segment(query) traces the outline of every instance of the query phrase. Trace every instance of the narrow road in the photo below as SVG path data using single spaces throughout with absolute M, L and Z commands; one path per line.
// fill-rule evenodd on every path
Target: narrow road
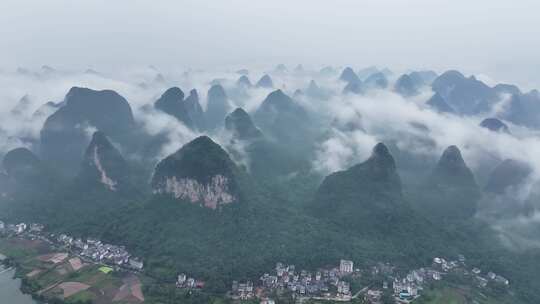
M 368 287 L 364 287 L 351 297 L 353 298 L 351 299 L 356 299 L 359 295 L 367 291 L 368 289 Z

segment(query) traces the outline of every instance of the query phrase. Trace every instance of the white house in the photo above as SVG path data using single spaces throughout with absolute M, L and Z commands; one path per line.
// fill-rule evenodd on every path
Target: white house
M 344 259 L 340 260 L 340 272 L 343 273 L 352 273 L 354 268 L 353 267 L 353 262 L 349 260 L 342 260 Z

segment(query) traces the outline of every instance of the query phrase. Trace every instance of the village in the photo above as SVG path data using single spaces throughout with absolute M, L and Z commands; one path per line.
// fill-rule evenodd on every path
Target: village
M 354 261 L 341 259 L 336 267 L 322 269 L 312 272 L 305 270 L 297 270 L 295 266 L 277 262 L 273 273 L 264 273 L 257 283 L 250 281 L 233 281 L 229 296 L 234 299 L 241 300 L 260 299 L 261 303 L 270 304 L 275 303 L 275 299 L 270 298 L 270 295 L 282 295 L 288 292 L 300 303 L 310 299 L 315 300 L 342 302 L 348 302 L 358 298 L 364 299 L 364 303 L 380 304 L 385 293 L 391 295 L 397 303 L 409 303 L 421 296 L 428 283 L 444 280 L 446 275 L 453 273 L 472 279 L 478 288 L 485 288 L 489 282 L 509 286 L 509 281 L 505 278 L 492 272 L 483 273 L 479 268 L 467 269 L 465 256 L 460 255 L 457 260 L 449 260 L 439 257 L 434 258 L 432 265 L 412 270 L 400 276 L 396 271 L 395 267 L 387 263 L 380 263 L 365 269 L 354 268 Z M 380 284 L 368 284 L 358 287 L 356 291 L 351 289 L 351 283 L 362 278 L 364 276 L 384 278 Z
M 59 235 L 44 233 L 44 225 L 36 223 L 28 224 L 24 223 L 14 224 L 6 224 L 0 220 L 0 234 L 9 237 L 22 237 L 30 239 L 38 239 L 47 243 L 54 247 L 64 249 L 70 253 L 79 257 L 85 261 L 101 264 L 112 267 L 114 269 L 123 269 L 131 271 L 139 272 L 143 270 L 144 264 L 142 260 L 133 256 L 126 250 L 124 246 L 120 246 L 103 243 L 99 240 L 91 238 L 84 240 L 80 238 L 75 238 L 65 234 Z
M 257 281 L 232 281 L 230 291 L 226 294 L 231 299 L 239 301 L 250 300 L 257 300 L 265 304 L 275 304 L 273 297 L 286 295 L 291 296 L 298 302 L 309 300 L 348 302 L 361 298 L 365 303 L 380 304 L 384 295 L 390 295 L 398 303 L 409 303 L 421 296 L 425 288 L 431 283 L 445 280 L 446 275 L 455 274 L 469 279 L 479 288 L 485 288 L 491 283 L 508 286 L 509 282 L 506 278 L 491 271 L 486 272 L 476 267 L 468 267 L 465 256 L 460 255 L 455 259 L 448 259 L 441 257 L 435 257 L 430 265 L 405 272 L 388 263 L 378 263 L 360 268 L 355 268 L 355 262 L 343 258 L 335 266 L 320 268 L 313 271 L 298 268 L 294 265 L 281 262 L 277 262 L 271 272 L 263 273 Z M 55 235 L 44 232 L 44 226 L 36 223 L 6 224 L 0 220 L 0 235 L 9 238 L 14 237 L 47 242 L 51 247 L 71 253 L 83 262 L 106 266 L 111 270 L 121 270 L 137 273 L 143 270 L 144 265 L 142 260 L 131 255 L 124 246 L 106 244 L 97 239 L 89 238 L 85 240 L 64 234 Z M 180 272 L 176 279 L 176 287 L 180 289 L 204 289 L 205 285 L 204 281 Z M 66 259 L 69 253 L 55 254 L 51 259 Z M 366 278 L 378 278 L 378 280 L 370 280 Z

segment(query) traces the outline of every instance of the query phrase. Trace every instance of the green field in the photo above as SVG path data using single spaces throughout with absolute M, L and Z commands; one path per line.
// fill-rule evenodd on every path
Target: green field
M 109 267 L 103 266 L 104 267 L 100 267 L 99 270 L 100 271 L 106 274 L 108 274 L 113 271 L 113 269 Z

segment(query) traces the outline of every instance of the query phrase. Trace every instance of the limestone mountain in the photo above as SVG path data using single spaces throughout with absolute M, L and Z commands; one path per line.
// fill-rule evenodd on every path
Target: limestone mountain
M 478 80 L 473 76 L 467 78 L 464 75 L 457 71 L 447 71 L 435 79 L 432 84 L 433 91 L 440 94 L 444 99 L 458 114 L 465 115 L 473 115 L 488 111 L 499 98 L 498 94 L 491 88 L 482 82 Z
M 419 238 L 431 238 L 430 233 L 437 234 L 437 228 L 424 219 L 420 218 L 413 210 L 408 201 L 403 197 L 401 180 L 396 168 L 396 164 L 387 147 L 380 142 L 374 148 L 371 156 L 365 161 L 346 170 L 333 173 L 326 177 L 316 192 L 313 204 L 309 206 L 309 210 L 317 217 L 326 220 L 343 228 L 350 232 L 361 235 L 366 239 L 383 239 L 390 240 L 398 246 L 407 246 L 411 231 L 416 231 L 416 236 L 423 235 Z
M 20 117 L 29 117 L 31 114 L 31 109 L 32 103 L 31 99 L 29 95 L 24 95 L 11 110 L 9 114 Z
M 238 87 L 249 88 L 253 86 L 250 80 L 247 75 L 244 75 L 240 76 L 236 83 Z
M 219 85 L 214 85 L 208 90 L 206 117 L 207 124 L 209 129 L 214 129 L 221 125 L 226 116 L 230 111 L 230 105 L 225 91 L 223 87 Z
M 241 108 L 237 108 L 225 118 L 225 129 L 229 131 L 233 134 L 233 139 L 244 140 L 250 140 L 259 139 L 263 136 L 261 131 L 255 126 L 248 113 Z
M 510 132 L 508 126 L 503 122 L 499 119 L 495 118 L 485 118 L 479 125 L 482 127 L 494 132 L 498 132 L 505 133 L 509 134 Z
M 105 132 L 114 140 L 118 142 L 125 142 L 132 133 L 135 124 L 132 110 L 127 100 L 114 91 L 108 90 L 97 91 L 86 88 L 73 87 L 66 96 L 62 106 L 47 118 L 41 131 L 41 154 L 44 159 L 62 165 L 61 167 L 67 171 L 74 173 L 79 166 L 81 158 L 88 143 L 88 130 L 96 128 Z
M 462 157 L 460 150 L 455 146 L 450 146 L 445 149 L 433 173 L 431 180 L 435 184 L 448 184 L 457 186 L 461 185 L 468 186 L 474 186 L 475 182 L 472 172 L 468 167 Z
M 485 186 L 484 190 L 491 193 L 500 194 L 504 194 L 506 190 L 510 187 L 516 187 L 522 184 L 532 172 L 532 168 L 527 164 L 516 160 L 510 159 L 506 159 L 498 165 L 491 173 Z
M 347 93 L 354 94 L 361 94 L 365 93 L 365 87 L 364 87 L 362 82 L 360 81 L 356 81 L 358 82 L 350 82 L 345 86 L 343 90 L 343 94 L 349 94 Z
M 394 159 L 385 145 L 379 142 L 373 149 L 372 155 L 364 162 L 356 165 L 346 170 L 333 173 L 326 177 L 317 191 L 315 198 L 315 208 L 320 216 L 328 217 L 345 225 L 351 225 L 351 229 L 361 229 L 369 227 L 369 231 L 373 229 L 372 225 L 382 229 L 398 218 L 409 214 L 408 208 L 402 200 L 402 190 L 401 181 L 396 169 L 396 165 Z
M 437 77 L 438 76 L 436 72 L 429 70 L 425 70 L 421 71 L 414 71 L 408 74 L 411 79 L 417 84 L 424 85 L 431 85 L 432 83 Z
M 197 90 L 192 89 L 189 96 L 185 99 L 184 103 L 186 108 L 187 113 L 194 125 L 194 128 L 200 131 L 206 130 L 206 121 L 203 109 L 199 101 L 199 96 Z
M 288 71 L 288 69 L 286 65 L 282 64 L 278 64 L 275 68 L 275 72 L 280 73 L 287 73 Z
M 305 91 L 305 93 L 308 97 L 313 98 L 319 99 L 323 99 L 327 97 L 327 94 L 324 89 L 323 89 L 313 80 L 311 80 L 308 86 Z
M 37 194 L 41 195 L 53 191 L 57 184 L 56 176 L 49 170 L 47 170 L 45 164 L 32 152 L 26 148 L 17 148 L 8 152 L 4 157 L 2 164 L 5 172 L 0 173 L 0 191 L 4 197 L 12 197 L 31 196 Z
M 403 74 L 403 75 L 399 77 L 394 86 L 394 91 L 403 96 L 406 97 L 417 95 L 419 92 L 418 90 L 419 84 L 415 83 L 413 79 L 408 75 L 407 74 Z
M 186 144 L 176 152 L 159 162 L 155 169 L 151 182 L 153 193 L 158 194 L 169 195 L 177 199 L 197 204 L 212 209 L 218 209 L 226 205 L 240 200 L 240 194 L 238 180 L 238 169 L 225 150 L 224 150 L 207 136 L 201 136 Z
M 342 81 L 349 83 L 353 83 L 360 82 L 360 79 L 353 69 L 349 67 L 346 67 L 342 72 L 339 78 Z
M 378 72 L 373 74 L 366 78 L 364 82 L 367 87 L 374 88 L 384 89 L 388 87 L 389 82 L 386 75 L 382 72 Z
M 293 94 L 293 98 L 295 99 L 300 98 L 306 95 L 304 93 L 301 89 L 296 89 Z
M 249 70 L 245 68 L 241 69 L 240 69 L 235 72 L 238 74 L 243 75 L 247 75 L 249 74 Z
M 503 84 L 498 84 L 493 87 L 493 90 L 498 94 L 504 94 L 517 95 L 521 95 L 522 93 L 520 89 L 515 85 L 507 84 L 501 83 Z
M 98 184 L 108 190 L 113 191 L 126 188 L 128 184 L 129 172 L 128 164 L 117 149 L 111 143 L 104 133 L 100 131 L 96 131 L 93 135 L 90 143 L 85 153 L 79 175 L 83 182 Z
M 17 148 L 8 152 L 4 157 L 2 164 L 3 167 L 6 172 L 7 176 L 16 180 L 24 180 L 41 178 L 45 178 L 45 176 L 40 176 L 42 172 L 42 164 L 40 159 L 32 152 L 26 148 Z
M 184 101 L 184 93 L 179 87 L 172 87 L 165 91 L 158 100 L 154 103 L 154 107 L 174 117 L 191 129 L 198 130 L 203 130 L 205 127 L 204 113 L 200 104 L 197 92 L 196 90 L 191 90 L 189 95 Z
M 531 128 L 540 128 L 540 92 L 534 90 L 524 94 L 512 94 L 505 110 L 501 115 L 502 118 L 515 124 Z
M 187 110 L 183 104 L 184 98 L 184 93 L 179 87 L 173 87 L 166 90 L 161 96 L 154 104 L 155 108 L 177 118 L 177 119 L 185 124 L 185 125 L 190 127 L 194 125 L 189 116 Z
M 53 113 L 59 108 L 63 105 L 60 103 L 55 103 L 51 101 L 42 105 L 32 114 L 32 118 L 33 120 L 38 119 L 45 119 L 51 115 Z
M 273 81 L 271 77 L 268 75 L 266 74 L 261 77 L 261 79 L 256 83 L 256 87 L 270 89 L 274 87 Z
M 436 111 L 442 113 L 455 113 L 455 111 L 444 99 L 439 93 L 435 93 L 426 103 L 427 105 Z
M 463 159 L 460 150 L 455 146 L 449 146 L 443 153 L 434 169 L 428 178 L 424 187 L 424 199 L 420 200 L 419 203 L 424 212 L 433 217 L 438 218 L 463 220 L 471 217 L 475 214 L 481 194 L 473 174 Z
M 260 126 L 264 133 L 271 136 L 285 144 L 294 142 L 299 136 L 303 136 L 308 129 L 309 119 L 308 115 L 304 108 L 298 104 L 281 90 L 276 90 L 269 94 L 262 103 L 253 116 L 255 123 Z
M 320 75 L 324 77 L 330 77 L 335 75 L 338 74 L 338 70 L 337 72 L 336 69 L 331 66 L 326 66 L 322 68 L 321 68 L 319 72 Z
M 0 199 L 4 199 L 9 197 L 10 195 L 11 190 L 13 187 L 7 173 L 3 172 L 0 172 Z
M 371 75 L 380 71 L 379 70 L 376 66 L 369 66 L 361 69 L 357 72 L 357 75 L 361 78 L 359 79 L 364 80 Z
M 165 84 L 167 81 L 163 74 L 159 73 L 154 77 L 153 82 L 157 84 Z

